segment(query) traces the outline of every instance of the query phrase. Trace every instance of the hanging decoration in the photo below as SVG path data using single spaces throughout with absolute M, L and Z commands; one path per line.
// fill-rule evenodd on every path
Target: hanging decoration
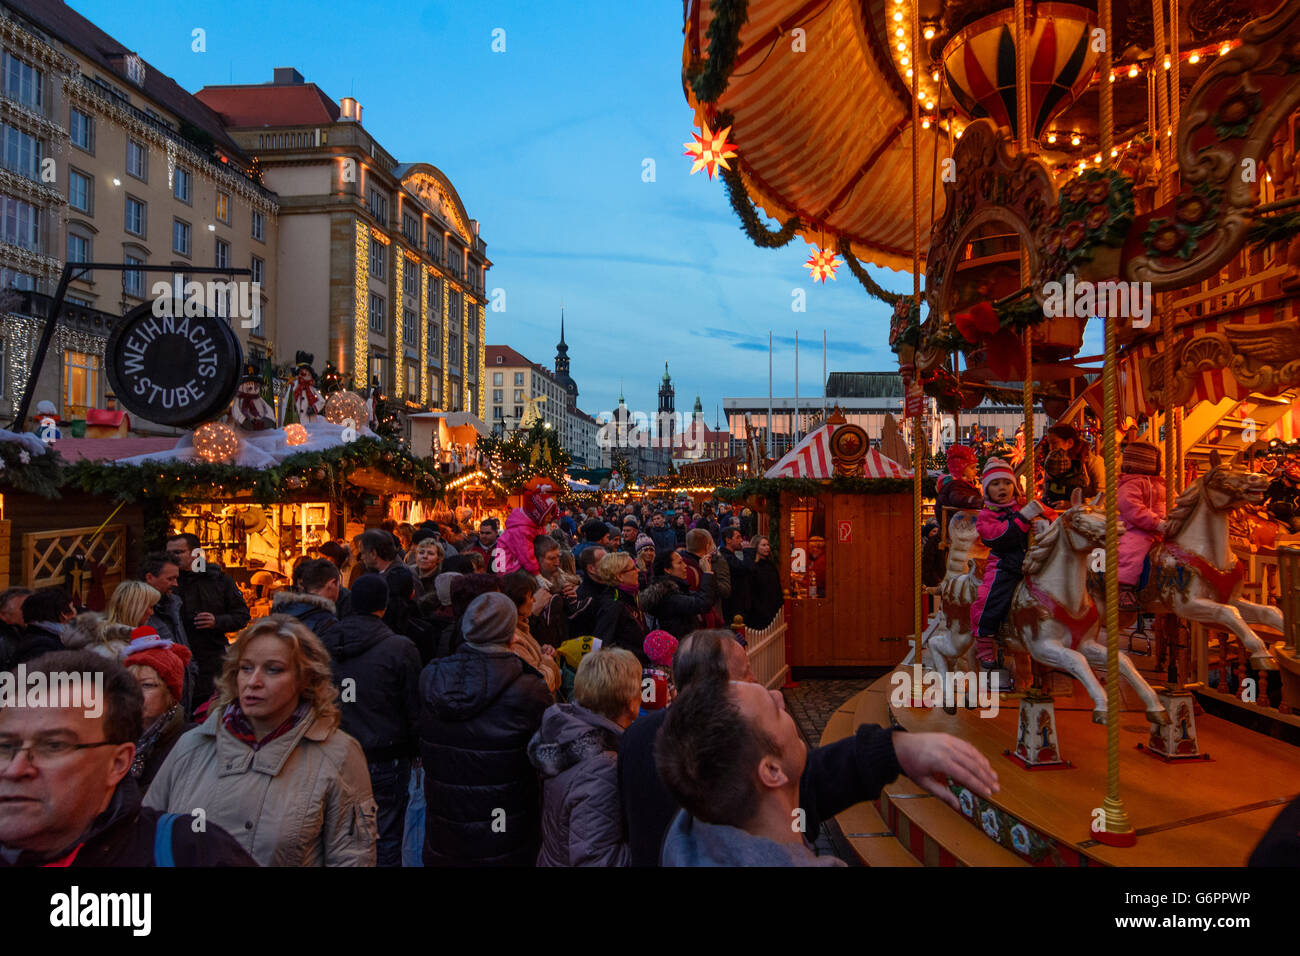
M 284 429 L 286 438 L 286 444 L 290 446 L 295 446 L 304 444 L 308 439 L 308 435 L 304 426 L 298 423 L 294 423 L 289 425 Z
M 358 429 L 369 420 L 369 410 L 365 399 L 354 392 L 340 389 L 329 394 L 325 402 L 324 417 L 330 424 L 343 425 L 349 418 Z
M 229 461 L 237 453 L 239 445 L 239 437 L 234 427 L 224 422 L 210 422 L 200 426 L 193 434 L 193 440 L 195 451 L 205 462 L 212 463 Z
M 702 169 L 706 171 L 711 180 L 716 168 L 731 169 L 726 160 L 736 157 L 735 144 L 727 142 L 727 137 L 731 130 L 730 124 L 716 134 L 710 130 L 707 120 L 701 122 L 701 132 L 692 134 L 694 141 L 682 144 L 686 147 L 684 155 L 694 157 L 694 162 L 690 171 L 692 175 Z
M 819 249 L 815 248 L 805 265 L 809 270 L 813 281 L 819 281 L 824 284 L 827 278 L 835 280 L 835 272 L 843 262 L 837 258 L 835 252 L 829 249 Z

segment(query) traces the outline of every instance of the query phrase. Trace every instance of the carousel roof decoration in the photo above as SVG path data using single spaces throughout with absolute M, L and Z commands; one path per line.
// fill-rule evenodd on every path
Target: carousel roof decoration
M 838 433 L 846 429 L 861 431 L 857 426 L 838 424 L 829 421 L 803 439 L 764 474 L 763 478 L 797 478 L 830 479 L 837 475 L 836 459 L 861 458 L 861 466 L 858 476 L 869 478 L 909 478 L 912 473 L 876 450 L 865 445 L 863 436 L 852 435 L 855 439 L 852 450 L 844 448 L 845 440 L 835 441 Z M 842 465 L 838 472 L 844 473 Z
M 684 155 L 693 157 L 694 161 L 690 171 L 691 176 L 703 168 L 711 180 L 717 167 L 730 169 L 727 160 L 736 157 L 735 144 L 726 142 L 731 129 L 730 124 L 718 132 L 711 131 L 707 120 L 700 123 L 700 133 L 692 133 L 694 141 L 682 144 L 686 147 Z
M 837 257 L 833 249 L 814 249 L 804 266 L 809 270 L 812 279 L 824 284 L 827 278 L 835 280 L 835 272 L 843 263 Z

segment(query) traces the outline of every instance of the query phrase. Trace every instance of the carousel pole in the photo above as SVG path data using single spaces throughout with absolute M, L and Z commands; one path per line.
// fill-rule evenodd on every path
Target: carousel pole
M 923 655 L 921 642 L 924 625 L 923 615 L 922 544 L 922 499 L 923 437 L 922 414 L 918 409 L 912 420 L 913 452 L 912 456 L 914 513 L 913 536 L 914 668 L 913 700 L 920 700 L 923 695 Z M 919 315 L 921 295 L 919 244 L 921 240 L 920 196 L 921 192 L 921 169 L 919 151 L 920 116 L 918 82 L 921 65 L 918 57 L 912 71 L 911 96 L 912 204 L 913 234 L 913 299 Z M 920 31 L 919 22 L 919 5 L 913 3 L 911 21 L 911 48 L 915 59 L 919 48 Z M 904 391 L 912 389 L 909 384 Z M 919 374 L 913 369 L 914 377 Z
M 1016 0 L 1015 9 L 1016 50 L 1017 120 L 1018 145 L 1022 156 L 1030 149 L 1030 116 L 1028 62 L 1026 54 L 1026 17 L 1025 0 Z M 1032 329 L 1026 328 L 1024 332 L 1024 351 L 1025 373 L 1022 390 L 1024 425 L 1024 457 L 1021 463 L 1022 474 L 1025 475 L 1026 493 L 1032 498 L 1034 494 L 1035 465 L 1033 451 L 1033 366 Z M 1022 242 L 1020 261 L 1020 280 L 1022 288 L 1030 282 L 1028 251 Z
M 1115 316 L 1104 316 L 1105 354 L 1103 377 L 1103 420 L 1105 483 L 1105 623 L 1107 639 L 1106 678 L 1107 704 L 1107 791 L 1102 803 L 1105 820 L 1105 828 L 1096 834 L 1098 841 L 1110 846 L 1133 846 L 1136 842 L 1136 834 L 1128 818 L 1119 790 L 1119 721 L 1120 717 L 1118 589 L 1117 566 L 1118 525 L 1116 475 L 1116 429 L 1117 367 Z M 1113 88 L 1108 79 L 1100 84 L 1100 118 L 1102 161 L 1110 165 L 1113 140 Z M 1099 0 L 1099 16 L 1106 44 L 1101 56 L 1100 70 L 1103 77 L 1109 77 L 1111 66 L 1111 0 Z

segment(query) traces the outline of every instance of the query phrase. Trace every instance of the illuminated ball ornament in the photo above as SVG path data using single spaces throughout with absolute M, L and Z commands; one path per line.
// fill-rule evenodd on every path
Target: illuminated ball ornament
M 286 443 L 291 446 L 303 445 L 307 441 L 308 436 L 304 426 L 298 423 L 293 423 L 285 427 Z
M 706 122 L 701 124 L 701 132 L 692 134 L 694 141 L 682 144 L 686 147 L 684 155 L 695 158 L 690 173 L 692 175 L 704 168 L 711 179 L 718 165 L 725 169 L 730 169 L 727 159 L 736 157 L 735 144 L 726 142 L 731 129 L 730 125 L 716 134 L 711 131 Z
M 833 250 L 814 250 L 805 266 L 809 270 L 813 280 L 824 283 L 828 277 L 833 280 L 835 279 L 835 272 L 842 263 L 837 257 Z
M 342 425 L 350 418 L 359 430 L 369 419 L 369 411 L 365 400 L 359 395 L 351 391 L 343 390 L 330 394 L 327 398 L 323 414 L 326 421 L 336 425 Z
M 194 432 L 193 442 L 196 452 L 205 462 L 212 463 L 227 461 L 235 456 L 239 447 L 239 437 L 234 427 L 225 422 L 209 422 L 201 426 Z

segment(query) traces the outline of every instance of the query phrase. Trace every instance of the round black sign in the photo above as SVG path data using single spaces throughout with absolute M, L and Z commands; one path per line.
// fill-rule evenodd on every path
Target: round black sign
M 217 418 L 226 411 L 236 391 L 243 363 L 242 347 L 227 320 L 206 311 L 198 315 L 185 315 L 187 302 L 180 300 L 145 303 L 121 318 L 107 342 L 106 375 L 120 406 L 135 416 L 164 425 L 187 427 Z

